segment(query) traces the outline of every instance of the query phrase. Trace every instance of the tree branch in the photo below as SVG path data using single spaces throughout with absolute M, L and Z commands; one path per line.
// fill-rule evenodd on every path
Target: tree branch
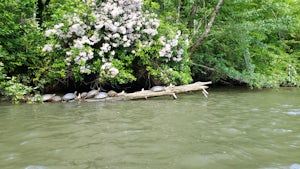
M 217 71 L 215 69 L 201 64 L 197 64 L 193 63 L 193 65 L 200 67 L 209 71 L 213 71 L 211 72 Z
M 191 57 L 201 45 L 203 41 L 207 36 L 209 33 L 215 19 L 215 18 L 221 7 L 223 2 L 223 0 L 219 0 L 218 3 L 215 8 L 213 12 L 209 22 L 206 26 L 203 33 L 202 34 L 195 44 L 191 47 L 189 56 Z

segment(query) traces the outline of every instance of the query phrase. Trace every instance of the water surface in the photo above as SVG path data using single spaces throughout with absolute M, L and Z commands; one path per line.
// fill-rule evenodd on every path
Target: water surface
M 16 105 L 0 104 L 0 168 L 7 169 L 118 169 L 212 169 L 230 169 L 234 168 L 253 169 L 299 169 L 300 159 L 300 90 L 292 88 L 272 90 L 226 89 L 210 89 L 208 98 L 204 97 L 201 92 L 179 95 L 177 101 L 167 97 L 136 101 L 126 101 L 95 103 L 83 103 L 28 105 Z

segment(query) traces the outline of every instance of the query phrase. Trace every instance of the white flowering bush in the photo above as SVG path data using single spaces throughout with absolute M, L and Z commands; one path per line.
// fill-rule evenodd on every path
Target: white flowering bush
M 85 76 L 93 74 L 102 82 L 109 80 L 121 83 L 126 83 L 136 80 L 138 76 L 135 69 L 146 69 L 154 78 L 162 80 L 163 83 L 171 83 L 173 77 L 165 78 L 172 75 L 181 76 L 180 72 L 190 74 L 189 69 L 182 69 L 182 67 L 187 66 L 188 60 L 186 57 L 186 50 L 188 46 L 186 42 L 186 37 L 182 36 L 181 31 L 173 31 L 167 27 L 160 30 L 160 22 L 156 14 L 141 10 L 143 4 L 141 0 L 108 0 L 98 5 L 93 0 L 85 1 L 76 0 L 77 4 L 75 12 L 64 13 L 61 20 L 45 31 L 45 35 L 48 39 L 42 50 L 45 55 L 50 55 L 53 57 L 58 54 L 63 58 L 66 66 L 66 73 L 74 75 L 76 80 L 83 80 Z M 178 83 L 186 83 L 190 81 L 190 77 L 185 80 L 180 80 L 179 76 L 177 79 Z M 88 10 L 79 10 L 81 9 L 90 9 Z
M 151 74 L 155 81 L 159 81 L 164 84 L 186 84 L 192 81 L 190 66 L 191 65 L 191 61 L 188 55 L 189 40 L 187 35 L 182 33 L 176 25 L 172 26 L 166 21 L 161 21 L 158 29 L 159 35 L 156 40 L 144 44 L 141 42 L 137 51 L 137 56 L 145 56 L 140 58 L 145 63 L 147 71 Z

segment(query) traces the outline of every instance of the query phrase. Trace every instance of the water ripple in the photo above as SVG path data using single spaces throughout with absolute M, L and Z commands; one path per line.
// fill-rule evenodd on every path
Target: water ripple
M 290 166 L 290 169 L 300 169 L 300 164 L 295 164 L 297 163 L 293 164 Z
M 229 169 L 236 168 L 251 169 L 255 168 L 274 169 L 299 169 L 300 135 L 300 122 L 297 118 L 300 113 L 299 103 L 300 97 L 300 91 L 296 94 L 291 96 L 289 91 L 276 92 L 268 90 L 225 90 L 210 92 L 210 97 L 206 99 L 199 93 L 180 95 L 177 100 L 172 100 L 155 98 L 144 101 L 108 102 L 98 103 L 23 105 L 1 107 L 0 120 L 0 168 L 11 169 L 46 169 L 59 168 L 70 169 L 93 168 L 119 168 L 130 169 L 153 168 L 165 169 L 198 168 L 216 168 Z
M 291 112 L 286 112 L 286 114 L 291 115 L 300 115 L 300 111 L 289 111 Z
M 46 169 L 46 167 L 42 166 L 37 166 L 31 165 L 29 166 L 28 166 L 24 169 Z

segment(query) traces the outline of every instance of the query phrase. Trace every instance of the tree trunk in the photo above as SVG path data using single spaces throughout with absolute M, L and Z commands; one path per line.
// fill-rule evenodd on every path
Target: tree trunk
M 37 3 L 37 14 L 36 19 L 38 22 L 41 28 L 42 25 L 43 19 L 43 12 L 48 4 L 50 3 L 50 0 L 38 0 Z
M 203 33 L 202 34 L 195 44 L 191 47 L 189 56 L 192 57 L 192 56 L 201 45 L 203 41 L 207 36 L 209 33 L 215 19 L 217 14 L 219 11 L 222 5 L 223 1 L 224 0 L 219 0 L 218 3 L 215 8 L 213 12 L 209 22 L 206 26 Z

